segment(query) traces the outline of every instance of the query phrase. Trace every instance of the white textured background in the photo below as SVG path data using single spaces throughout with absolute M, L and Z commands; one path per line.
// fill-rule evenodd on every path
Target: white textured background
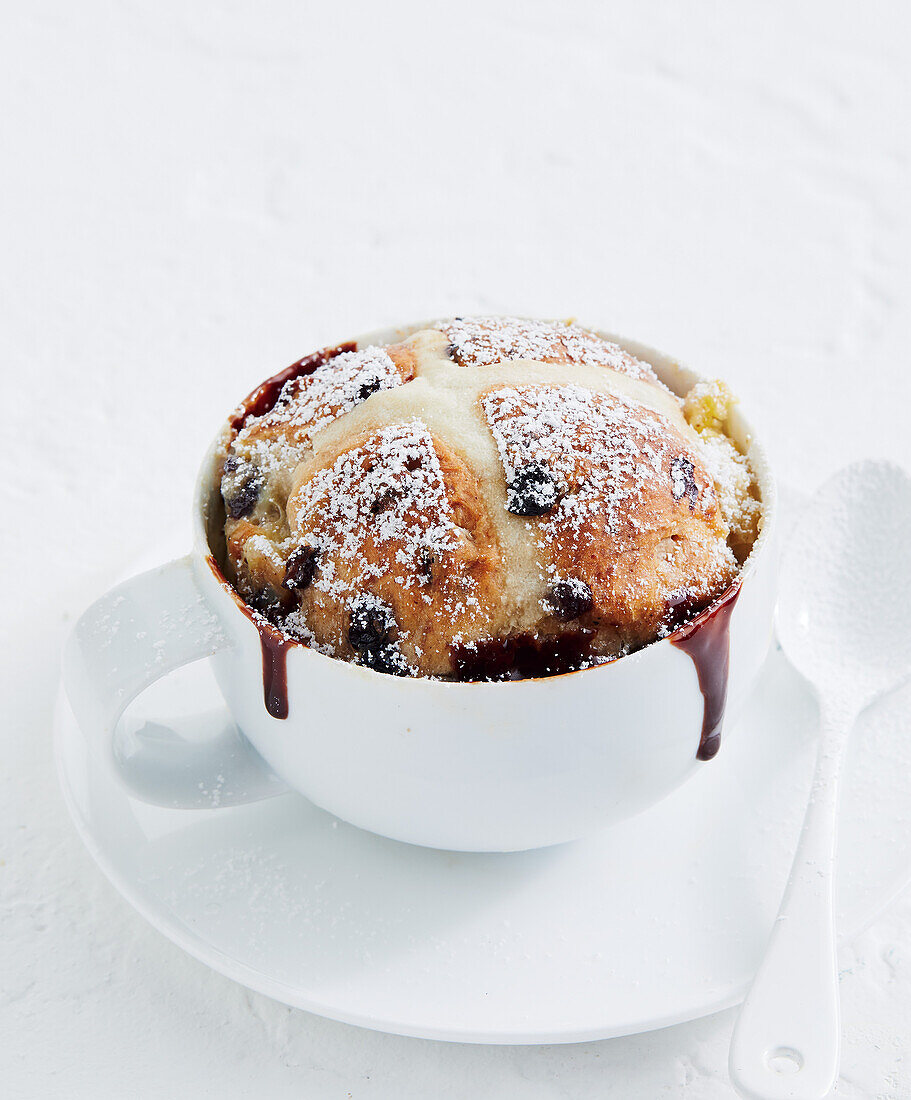
M 730 382 L 765 433 L 783 476 L 806 489 L 851 457 L 883 453 L 911 465 L 907 420 L 911 334 L 911 21 L 906 3 L 462 3 L 458 4 L 151 2 L 5 4 L 0 29 L 0 361 L 3 382 L 0 463 L 4 526 L 0 828 L 0 1095 L 33 1098 L 434 1098 L 731 1097 L 725 1066 L 733 1012 L 641 1037 L 566 1048 L 470 1048 L 376 1035 L 289 1010 L 207 971 L 149 929 L 110 888 L 74 836 L 57 792 L 49 740 L 59 647 L 71 618 L 128 563 L 187 522 L 195 464 L 227 409 L 256 382 L 318 345 L 387 323 L 456 311 L 510 311 L 579 317 L 655 344 Z M 911 898 L 907 894 L 843 955 L 844 1056 L 839 1098 L 911 1098 Z

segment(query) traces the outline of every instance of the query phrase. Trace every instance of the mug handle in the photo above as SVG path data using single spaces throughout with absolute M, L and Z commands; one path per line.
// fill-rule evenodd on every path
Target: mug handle
M 110 763 L 131 794 L 148 803 L 173 808 L 207 808 L 248 803 L 286 792 L 289 788 L 275 776 L 227 714 L 219 716 L 202 740 L 188 741 L 167 726 L 151 723 L 129 736 L 115 736 L 117 722 L 130 702 L 153 683 L 180 667 L 227 649 L 232 645 L 206 601 L 196 579 L 192 556 L 188 555 L 123 582 L 92 604 L 78 620 L 64 648 L 62 667 L 63 682 L 74 716 L 94 751 Z

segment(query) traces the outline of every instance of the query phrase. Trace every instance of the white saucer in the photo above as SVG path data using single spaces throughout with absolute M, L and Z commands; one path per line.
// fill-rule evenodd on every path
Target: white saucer
M 295 1007 L 370 1028 L 421 1037 L 491 1043 L 573 1042 L 640 1032 L 707 1014 L 741 1000 L 760 959 L 785 881 L 809 784 L 816 707 L 803 684 L 777 651 L 771 654 L 746 715 L 727 732 L 721 751 L 690 783 L 652 811 L 583 842 L 530 853 L 487 855 L 435 852 L 382 839 L 337 821 L 296 794 L 242 807 L 185 811 L 154 808 L 129 798 L 111 772 L 88 754 L 86 740 L 62 697 L 56 718 L 56 749 L 64 795 L 85 844 L 114 885 L 149 922 L 195 957 L 235 980 Z M 911 869 L 911 686 L 887 699 L 863 717 L 855 738 L 843 802 L 838 893 L 839 928 L 846 936 L 858 932 L 904 885 Z M 228 721 L 210 673 L 204 662 L 183 670 L 150 689 L 128 713 L 127 722 L 153 721 L 198 737 L 202 710 L 215 722 Z

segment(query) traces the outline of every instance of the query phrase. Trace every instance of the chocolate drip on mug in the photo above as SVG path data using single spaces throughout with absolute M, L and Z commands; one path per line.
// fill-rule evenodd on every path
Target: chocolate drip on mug
M 254 619 L 260 634 L 262 657 L 264 701 L 268 713 L 275 719 L 286 719 L 289 713 L 287 686 L 287 650 L 294 643 L 269 624 Z
M 255 626 L 259 634 L 261 642 L 264 703 L 269 714 L 276 719 L 286 719 L 289 713 L 287 683 L 287 650 L 296 643 L 249 606 L 226 579 L 213 554 L 208 554 L 207 561 L 211 570 L 218 581 L 232 597 L 239 608 Z
M 255 625 L 260 635 L 262 651 L 264 702 L 269 715 L 278 719 L 286 719 L 288 715 L 287 674 L 287 650 L 294 642 L 264 618 L 262 614 L 256 614 L 228 583 L 214 558 L 210 555 L 209 564 L 218 579 L 233 595 L 240 608 Z M 304 357 L 263 383 L 244 400 L 230 422 L 233 431 L 239 431 L 249 418 L 262 416 L 274 407 L 285 384 L 295 378 L 312 373 L 320 366 L 340 354 L 356 350 L 356 342 L 346 342 L 336 346 L 325 348 Z
M 730 616 L 740 592 L 740 584 L 735 584 L 715 603 L 669 637 L 672 644 L 687 653 L 694 663 L 704 702 L 703 724 L 696 758 L 710 761 L 719 751 L 727 695 L 729 662 L 729 634 Z

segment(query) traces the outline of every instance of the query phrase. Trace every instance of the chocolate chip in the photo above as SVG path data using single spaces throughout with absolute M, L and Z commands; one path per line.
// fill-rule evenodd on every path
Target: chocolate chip
M 545 607 L 560 621 L 568 622 L 576 619 L 591 609 L 593 605 L 593 595 L 589 586 L 580 580 L 572 578 L 568 580 L 557 581 L 548 590 L 545 596 Z
M 407 675 L 409 670 L 403 654 L 392 643 L 375 650 L 367 650 L 360 656 L 359 663 L 375 671 L 391 675 L 402 676 Z
M 450 343 L 446 349 L 446 353 L 451 360 L 458 361 L 458 347 L 454 343 Z
M 694 475 L 694 465 L 690 458 L 684 455 L 679 455 L 673 462 L 670 469 L 674 499 L 679 501 L 685 494 L 688 499 L 691 512 L 695 510 L 698 496 L 698 489 Z
M 358 663 L 377 671 L 393 675 L 408 675 L 408 666 L 403 654 L 390 639 L 390 633 L 395 626 L 395 621 L 390 607 L 374 597 L 367 596 L 355 603 L 350 612 L 348 634 L 349 643 L 358 652 Z
M 391 609 L 385 604 L 375 598 L 370 597 L 359 600 L 352 606 L 349 618 L 348 639 L 353 649 L 361 651 L 378 651 L 389 643 L 389 634 L 394 624 L 394 620 Z
M 223 468 L 221 487 L 227 515 L 233 519 L 240 519 L 250 514 L 255 508 L 262 485 L 262 479 L 257 468 L 233 453 L 226 458 Z
M 257 591 L 247 598 L 246 602 L 256 612 L 273 624 L 277 624 L 284 618 L 284 609 L 279 595 L 270 586 Z
M 432 579 L 433 567 L 437 559 L 435 554 L 427 547 L 422 547 L 420 554 L 420 570 L 422 579 L 429 583 Z
M 225 497 L 225 507 L 231 519 L 240 519 L 250 514 L 254 509 L 258 500 L 261 484 L 258 476 L 252 475 L 242 482 L 230 495 Z
M 392 487 L 385 487 L 371 504 L 370 509 L 372 515 L 377 515 L 391 505 L 399 495 L 398 491 Z
M 361 385 L 358 391 L 357 398 L 358 401 L 364 401 L 382 388 L 382 380 L 378 377 L 364 381 Z
M 283 587 L 291 591 L 305 589 L 311 584 L 316 571 L 319 552 L 317 548 L 307 545 L 300 545 L 289 555 L 284 576 L 282 583 Z
M 516 470 L 507 487 L 507 509 L 510 513 L 521 516 L 532 517 L 545 515 L 553 509 L 562 495 L 561 487 L 555 475 L 545 463 L 532 462 Z

